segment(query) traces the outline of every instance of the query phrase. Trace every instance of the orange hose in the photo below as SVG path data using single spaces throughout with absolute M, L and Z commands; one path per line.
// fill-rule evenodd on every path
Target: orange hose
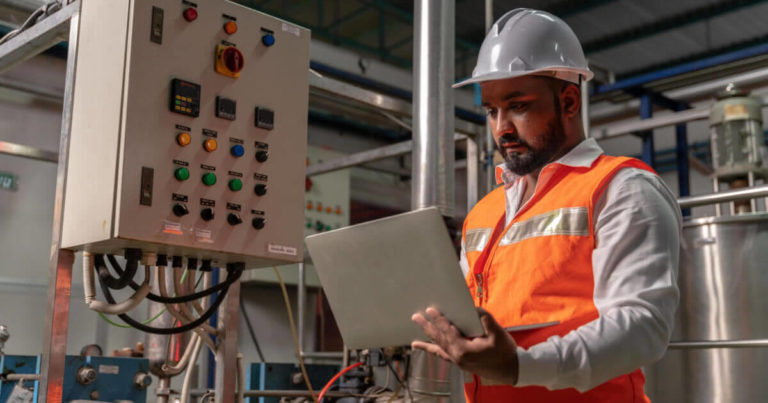
M 344 374 L 357 367 L 361 366 L 364 362 L 358 362 L 345 368 L 335 375 L 323 388 L 318 396 L 318 401 L 321 402 L 324 396 L 330 388 L 335 382 L 337 380 Z

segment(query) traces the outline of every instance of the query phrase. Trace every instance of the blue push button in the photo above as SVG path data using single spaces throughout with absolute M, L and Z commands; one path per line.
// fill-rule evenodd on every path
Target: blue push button
M 231 147 L 231 154 L 236 157 L 241 157 L 244 155 L 245 151 L 243 146 L 238 144 Z
M 273 34 L 268 34 L 270 33 L 263 35 L 262 40 L 263 44 L 268 47 L 273 46 L 275 43 L 275 38 Z

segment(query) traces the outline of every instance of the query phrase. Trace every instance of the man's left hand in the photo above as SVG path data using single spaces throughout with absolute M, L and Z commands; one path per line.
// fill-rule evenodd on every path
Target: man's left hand
M 518 361 L 515 341 L 495 320 L 487 311 L 479 309 L 481 322 L 485 330 L 485 335 L 469 339 L 462 336 L 458 329 L 444 316 L 437 309 L 430 307 L 425 311 L 430 320 L 419 313 L 413 315 L 412 320 L 419 325 L 433 342 L 413 341 L 411 345 L 414 349 L 418 348 L 436 354 L 446 360 L 454 363 L 464 370 L 486 378 L 503 382 L 512 385 L 516 384 L 518 375 Z

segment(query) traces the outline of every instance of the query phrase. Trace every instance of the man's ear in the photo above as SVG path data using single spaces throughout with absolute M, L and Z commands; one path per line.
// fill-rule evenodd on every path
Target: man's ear
M 580 89 L 574 84 L 567 84 L 560 90 L 560 102 L 563 115 L 567 118 L 572 118 L 578 116 L 580 112 L 581 100 Z

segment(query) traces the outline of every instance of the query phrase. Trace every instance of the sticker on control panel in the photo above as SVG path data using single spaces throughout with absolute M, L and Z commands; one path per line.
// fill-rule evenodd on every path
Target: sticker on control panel
M 199 228 L 195 230 L 195 237 L 197 242 L 204 243 L 213 243 L 211 230 L 203 229 L 199 229 Z
M 297 255 L 297 248 L 282 245 L 278 245 L 268 244 L 268 252 L 276 254 L 295 256 Z
M 164 221 L 163 224 L 163 228 L 162 232 L 167 234 L 178 235 L 182 235 L 183 233 L 182 227 L 181 223 L 168 221 Z
M 296 27 L 285 23 L 282 23 L 282 31 L 290 33 L 296 36 L 300 36 L 300 32 L 299 28 Z
M 98 369 L 98 373 L 103 374 L 107 374 L 118 375 L 119 373 L 119 366 L 111 365 L 99 365 Z

